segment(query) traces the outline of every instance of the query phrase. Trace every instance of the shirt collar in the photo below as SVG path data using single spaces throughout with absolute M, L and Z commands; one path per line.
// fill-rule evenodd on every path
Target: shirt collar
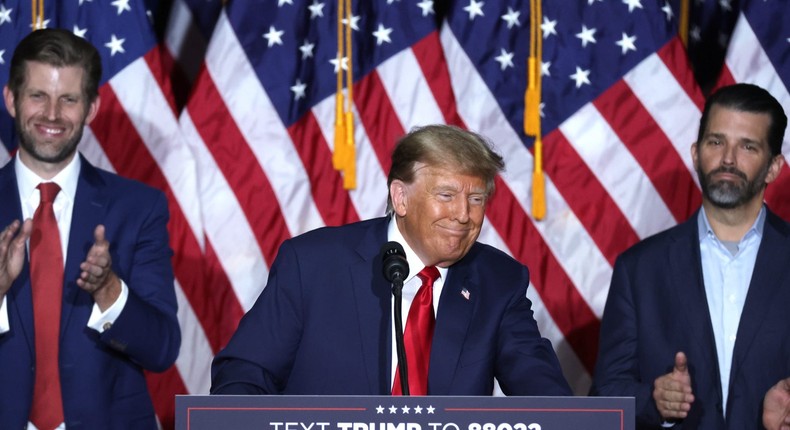
M 701 207 L 697 218 L 697 222 L 700 242 L 710 235 L 718 240 L 708 221 L 704 207 Z M 742 240 L 753 234 L 760 238 L 761 238 L 763 234 L 766 215 L 765 205 L 762 206 L 754 223 L 741 240 Z
M 408 244 L 399 229 L 394 214 L 393 215 L 388 226 L 388 241 L 395 241 L 402 245 L 409 265 L 409 275 L 405 281 L 407 282 L 418 274 L 425 266 L 416 253 Z M 435 267 L 438 269 L 441 279 L 446 279 L 449 268 Z
M 60 194 L 68 196 L 70 200 L 74 201 L 81 166 L 81 162 L 79 154 L 75 154 L 71 161 L 49 181 L 42 178 L 22 163 L 18 154 L 15 158 L 15 171 L 20 195 L 24 199 L 29 198 L 37 189 L 38 184 L 42 182 L 55 182 L 60 186 L 61 190 Z

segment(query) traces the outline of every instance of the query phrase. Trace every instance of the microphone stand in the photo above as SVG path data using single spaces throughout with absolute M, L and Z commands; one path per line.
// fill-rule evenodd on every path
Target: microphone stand
M 396 345 L 398 364 L 398 368 L 400 379 L 401 391 L 403 396 L 409 396 L 408 372 L 404 340 L 402 317 L 402 297 L 403 279 L 396 275 L 392 285 L 392 290 L 394 297 L 394 313 Z

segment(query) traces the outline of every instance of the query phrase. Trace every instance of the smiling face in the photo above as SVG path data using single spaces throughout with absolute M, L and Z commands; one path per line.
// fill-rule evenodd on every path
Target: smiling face
M 69 163 L 82 136 L 84 126 L 94 118 L 98 109 L 98 99 L 90 104 L 83 93 L 83 69 L 71 66 L 57 67 L 34 61 L 26 64 L 26 79 L 16 95 L 6 86 L 3 93 L 6 107 L 15 120 L 20 142 L 19 156 L 22 162 L 42 177 L 51 177 Z
M 446 168 L 418 163 L 415 167 L 414 182 L 407 184 L 400 180 L 394 180 L 389 187 L 398 226 L 408 244 L 416 253 L 426 266 L 435 265 L 441 267 L 448 267 L 464 257 L 478 237 L 483 223 L 487 196 L 485 180 Z
M 705 200 L 717 208 L 729 209 L 749 205 L 761 204 L 766 184 L 772 182 L 778 175 L 782 165 L 782 157 L 773 157 L 767 140 L 771 119 L 768 114 L 747 112 L 727 108 L 720 106 L 712 106 L 707 126 L 700 142 L 692 145 L 692 156 L 699 178 Z

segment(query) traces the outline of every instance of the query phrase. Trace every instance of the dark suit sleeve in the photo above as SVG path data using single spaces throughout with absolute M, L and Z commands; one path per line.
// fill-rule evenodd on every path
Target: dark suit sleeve
M 626 258 L 620 257 L 616 262 L 601 324 L 599 352 L 595 370 L 591 394 L 601 396 L 624 396 L 635 397 L 637 422 L 644 423 L 660 428 L 661 419 L 652 397 L 653 380 L 640 380 L 637 316 L 634 300 L 634 286 L 630 274 L 633 269 L 629 267 Z
M 497 379 L 504 393 L 508 395 L 543 396 L 571 396 L 572 393 L 563 375 L 559 362 L 550 342 L 541 336 L 533 314 L 531 301 L 526 297 L 526 293 L 529 277 L 527 269 L 522 267 L 522 275 L 518 287 L 510 298 L 501 321 L 497 348 L 499 352 L 495 371 Z
M 100 337 L 101 341 L 116 350 L 122 352 L 145 369 L 158 372 L 165 370 L 173 364 L 178 354 L 181 340 L 177 316 L 177 305 L 174 288 L 174 278 L 171 263 L 172 252 L 169 246 L 167 223 L 169 218 L 166 200 L 160 192 L 154 192 L 149 199 L 141 198 L 136 205 L 142 218 L 138 232 L 108 232 L 115 273 L 127 284 L 129 291 L 128 299 L 121 313 L 110 329 L 104 331 Z M 113 250 L 114 239 L 118 241 L 123 249 L 123 257 Z
M 272 266 L 266 287 L 250 310 L 246 313 L 229 343 L 215 358 L 212 364 L 212 377 L 211 394 L 279 394 L 285 388 L 301 338 L 302 328 L 302 291 L 299 273 L 299 262 L 290 241 L 286 241 L 282 245 Z

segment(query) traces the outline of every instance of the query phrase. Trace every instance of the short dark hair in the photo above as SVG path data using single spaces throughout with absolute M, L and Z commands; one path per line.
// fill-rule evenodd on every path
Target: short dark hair
M 717 106 L 743 112 L 763 114 L 768 114 L 771 119 L 767 137 L 772 156 L 780 155 L 787 122 L 787 117 L 780 103 L 766 90 L 753 84 L 739 83 L 720 88 L 707 99 L 700 122 L 697 143 L 702 141 L 707 128 L 710 112 L 713 106 Z
M 480 135 L 454 126 L 446 125 L 429 125 L 414 129 L 399 140 L 392 154 L 392 163 L 388 178 L 388 187 L 396 179 L 408 184 L 414 182 L 415 170 L 415 164 L 422 163 L 433 166 L 445 167 L 474 176 L 482 178 L 486 183 L 486 192 L 489 197 L 494 190 L 495 176 L 504 169 L 503 158 L 494 151 L 486 139 Z M 391 196 L 388 196 L 387 213 L 391 214 L 393 210 Z
M 59 68 L 72 66 L 81 68 L 84 72 L 83 83 L 83 95 L 90 104 L 98 98 L 98 88 L 102 73 L 101 57 L 95 47 L 89 42 L 64 29 L 40 29 L 32 32 L 20 41 L 16 48 L 11 60 L 9 74 L 8 86 L 15 98 L 19 97 L 19 90 L 25 85 L 27 62 L 38 62 Z

